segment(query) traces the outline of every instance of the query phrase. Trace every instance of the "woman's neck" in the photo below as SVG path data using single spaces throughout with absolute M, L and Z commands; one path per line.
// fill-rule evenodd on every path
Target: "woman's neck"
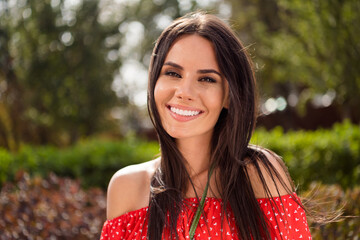
M 177 140 L 177 145 L 179 149 L 186 161 L 185 165 L 190 176 L 192 183 L 194 184 L 195 190 L 194 189 L 189 180 L 188 188 L 186 192 L 186 197 L 194 197 L 202 195 L 205 187 L 208 180 L 208 172 L 210 167 L 211 143 L 211 138 L 193 138 L 189 139 L 185 139 Z M 208 196 L 216 197 L 218 194 L 216 190 L 214 192 L 215 181 L 214 173 L 211 179 L 208 192 Z
M 210 139 L 206 138 L 191 138 L 185 139 L 177 140 L 177 145 L 179 149 L 186 161 L 186 167 L 189 174 L 191 178 L 198 176 L 202 173 L 207 172 L 210 166 Z

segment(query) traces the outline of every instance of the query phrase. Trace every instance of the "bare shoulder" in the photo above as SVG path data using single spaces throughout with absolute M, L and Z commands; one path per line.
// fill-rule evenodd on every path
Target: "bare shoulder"
M 150 182 L 153 175 L 157 167 L 160 162 L 160 159 L 157 159 L 143 163 L 129 166 L 128 166 L 116 172 L 110 180 L 107 192 L 107 219 L 112 219 L 121 215 L 127 212 L 139 209 L 147 206 L 149 201 L 150 187 Z
M 266 156 L 268 163 L 271 164 L 280 177 L 280 179 L 277 178 L 275 173 L 270 169 L 267 168 L 262 162 L 258 160 L 259 169 L 263 176 L 266 184 L 270 192 L 273 197 L 278 196 L 289 194 L 289 190 L 293 191 L 293 186 L 292 181 L 285 165 L 285 164 L 281 158 L 273 152 L 267 149 L 261 147 L 256 149 L 260 151 Z M 263 198 L 267 197 L 265 192 L 263 183 L 260 179 L 257 168 L 254 164 L 250 163 L 247 168 L 248 173 L 251 184 L 255 194 L 256 198 Z M 280 182 L 283 181 L 284 185 Z

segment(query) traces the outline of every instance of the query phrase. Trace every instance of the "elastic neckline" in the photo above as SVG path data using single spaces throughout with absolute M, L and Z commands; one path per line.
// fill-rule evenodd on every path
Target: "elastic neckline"
M 141 208 L 127 212 L 117 217 L 111 219 L 105 220 L 108 221 L 114 221 L 120 218 L 133 215 L 137 213 L 143 212 L 147 212 L 148 210 L 148 206 L 146 206 Z M 206 197 L 204 202 L 213 201 L 221 203 L 223 202 L 222 199 L 214 197 Z M 199 202 L 199 199 L 195 197 L 191 197 L 189 198 L 185 198 L 182 200 L 188 202 L 192 202 L 196 203 Z M 288 194 L 284 195 L 273 197 L 274 200 L 281 198 L 292 198 L 292 196 L 291 194 Z M 266 200 L 270 201 L 272 199 L 270 198 L 257 198 L 257 200 L 258 202 Z M 297 196 L 295 192 L 292 193 L 296 198 Z

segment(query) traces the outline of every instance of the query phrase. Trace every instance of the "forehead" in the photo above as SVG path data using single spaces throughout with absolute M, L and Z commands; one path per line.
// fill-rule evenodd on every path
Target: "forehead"
M 214 48 L 213 43 L 209 40 L 199 35 L 195 34 L 189 35 L 183 35 L 176 39 L 170 47 L 166 57 L 164 61 L 174 61 L 179 64 L 181 63 L 190 65 L 194 65 L 194 64 L 198 67 L 206 67 L 206 68 L 210 67 L 218 69 L 218 65 Z

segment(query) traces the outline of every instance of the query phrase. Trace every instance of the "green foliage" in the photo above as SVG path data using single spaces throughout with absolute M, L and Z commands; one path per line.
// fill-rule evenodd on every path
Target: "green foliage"
M 86 186 L 99 186 L 105 189 L 111 176 L 118 170 L 126 166 L 154 159 L 160 148 L 156 142 L 148 142 L 131 137 L 119 141 L 93 139 L 80 142 L 72 147 L 61 149 L 50 146 L 35 147 L 27 145 L 22 146 L 18 153 L 9 154 L 6 150 L 0 149 L 0 184 L 13 179 L 17 171 L 24 170 L 32 174 L 46 176 L 50 171 L 62 176 L 68 176 L 79 179 Z M 290 132 L 284 133 L 279 127 L 269 132 L 262 129 L 256 130 L 252 139 L 253 144 L 261 145 L 272 150 L 283 157 L 296 184 L 300 185 L 302 189 L 307 189 L 311 182 L 318 181 L 327 184 L 340 184 L 344 188 L 356 186 L 360 181 L 360 129 L 357 125 L 353 125 L 348 122 L 337 124 L 331 130 L 305 131 Z
M 297 106 L 303 108 L 306 102 L 315 95 L 333 91 L 336 92 L 335 102 L 341 106 L 339 112 L 344 118 L 349 116 L 349 112 L 351 108 L 359 120 L 359 114 L 356 110 L 360 103 L 359 90 L 360 92 L 360 69 L 357 64 L 360 58 L 360 47 L 359 43 L 360 19 L 360 2 L 355 0 L 341 1 L 332 0 L 326 1 L 278 0 L 259 0 L 253 1 L 247 0 L 239 1 L 233 0 L 232 5 L 232 21 L 234 26 L 240 34 L 240 38 L 249 46 L 259 71 L 259 86 L 267 96 L 281 95 L 286 97 L 290 94 L 296 94 L 300 101 Z
M 129 138 L 121 141 L 98 140 L 94 139 L 81 142 L 72 147 L 64 149 L 60 149 L 50 146 L 34 147 L 27 145 L 22 146 L 18 153 L 9 155 L 6 151 L 2 150 L 0 154 L 9 157 L 0 160 L 6 164 L 1 165 L 0 171 L 1 183 L 7 180 L 13 180 L 16 173 L 20 170 L 24 170 L 33 175 L 37 175 L 46 176 L 49 172 L 53 172 L 61 176 L 69 176 L 80 180 L 83 185 L 87 187 L 92 186 L 98 186 L 105 189 L 112 175 L 119 169 L 129 165 L 143 162 L 154 158 L 159 150 L 157 143 L 150 143 L 133 138 Z
M 128 124 L 134 129 L 139 129 L 140 116 L 136 116 L 136 111 L 129 107 L 138 92 L 146 90 L 146 86 L 141 87 L 144 77 L 136 74 L 133 86 L 125 81 L 131 74 L 121 70 L 125 61 L 129 65 L 142 65 L 146 69 L 154 42 L 164 27 L 174 19 L 186 13 L 200 8 L 219 15 L 225 19 L 230 18 L 229 22 L 237 31 L 255 60 L 259 75 L 259 87 L 268 96 L 281 95 L 285 97 L 294 95 L 299 99 L 298 106 L 304 106 L 306 102 L 317 94 L 329 93 L 324 98 L 335 97 L 335 101 L 341 107 L 339 111 L 343 118 L 355 115 L 354 119 L 359 119 L 359 111 L 354 111 L 360 104 L 360 69 L 357 65 L 360 58 L 359 42 L 360 2 L 355 0 L 343 1 L 260 0 L 194 1 L 159 0 L 117 1 L 99 1 L 95 0 L 77 1 L 15 1 L 0 0 L 0 145 L 15 152 L 20 142 L 61 145 L 70 143 L 108 127 L 109 112 L 115 105 L 122 108 L 120 116 L 124 129 Z M 114 76 L 118 81 L 113 85 Z
M 0 16 L 0 48 L 5 54 L 0 60 L 0 106 L 4 104 L 9 113 L 0 110 L 0 129 L 6 133 L 5 140 L 1 140 L 4 134 L 0 134 L 0 145 L 9 145 L 9 138 L 25 141 L 35 143 L 67 144 L 72 143 L 83 136 L 87 136 L 108 126 L 107 121 L 109 109 L 116 104 L 116 94 L 111 89 L 114 74 L 120 62 L 108 60 L 108 53 L 119 47 L 119 41 L 113 40 L 114 44 L 106 44 L 106 38 L 118 34 L 117 26 L 104 26 L 98 22 L 99 13 L 98 0 L 83 1 L 75 5 L 66 1 L 16 1 L 12 3 L 0 0 L 1 9 Z M 11 123 L 6 123 L 5 113 L 11 117 Z
M 154 43 L 164 27 L 172 20 L 199 7 L 196 1 L 189 2 L 140 0 L 136 1 L 105 1 L 91 0 L 69 1 L 62 0 L 56 1 L 14 1 L 0 0 L 0 145 L 15 152 L 20 142 L 26 142 L 32 144 L 54 144 L 62 146 L 74 143 L 79 139 L 109 129 L 119 131 L 119 127 L 111 129 L 108 119 L 113 120 L 114 107 L 121 108 L 121 114 L 116 115 L 124 132 L 129 126 L 134 130 L 141 128 L 141 115 L 138 110 L 134 110 L 134 96 L 146 92 L 146 72 Z M 143 70 L 132 73 L 123 69 L 138 65 L 143 66 Z M 204 8 L 216 7 L 221 3 L 215 1 L 202 4 Z
M 13 159 L 12 155 L 6 150 L 0 148 L 0 164 L 1 168 L 0 169 L 4 169 L 2 170 L 0 170 L 0 183 L 2 183 L 8 180 L 8 176 L 7 171 L 11 170 L 10 165 Z
M 313 181 L 318 181 L 328 184 L 340 184 L 344 188 L 358 185 L 360 181 L 360 129 L 358 125 L 353 125 L 348 122 L 341 124 L 335 124 L 332 130 L 328 130 L 320 129 L 316 131 L 298 131 L 284 133 L 282 128 L 278 127 L 269 132 L 263 129 L 258 129 L 255 133 L 252 139 L 253 144 L 261 145 L 272 150 L 283 158 L 289 169 L 290 173 L 296 184 L 300 184 L 301 187 L 306 188 Z

